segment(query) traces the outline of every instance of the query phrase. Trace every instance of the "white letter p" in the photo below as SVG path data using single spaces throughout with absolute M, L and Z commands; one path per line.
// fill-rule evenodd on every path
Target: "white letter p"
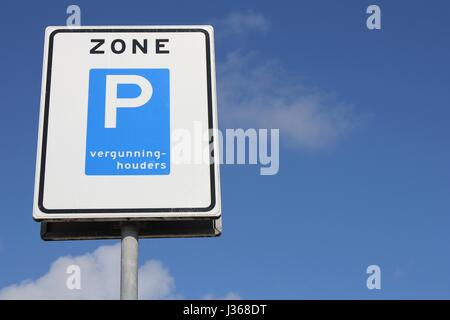
M 117 108 L 133 108 L 142 106 L 150 100 L 153 90 L 151 83 L 144 77 L 136 75 L 106 75 L 105 116 L 105 128 L 116 128 L 117 112 Z M 141 90 L 140 95 L 134 98 L 117 98 L 117 88 L 119 84 L 133 84 L 139 86 Z

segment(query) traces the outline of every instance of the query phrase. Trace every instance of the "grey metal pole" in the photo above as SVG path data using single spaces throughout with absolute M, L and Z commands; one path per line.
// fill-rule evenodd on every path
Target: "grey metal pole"
M 131 224 L 123 224 L 121 232 L 121 271 L 120 294 L 121 300 L 138 300 L 138 225 L 129 223 Z

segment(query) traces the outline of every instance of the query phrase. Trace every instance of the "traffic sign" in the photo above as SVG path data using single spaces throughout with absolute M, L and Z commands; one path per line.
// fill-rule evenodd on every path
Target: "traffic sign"
M 35 220 L 48 222 L 69 221 L 106 221 L 168 219 L 218 219 L 221 215 L 218 138 L 216 134 L 217 118 L 213 30 L 211 26 L 111 27 L 85 27 L 50 27 L 46 28 L 42 88 L 33 216 Z M 201 161 L 196 161 L 200 144 L 202 152 Z

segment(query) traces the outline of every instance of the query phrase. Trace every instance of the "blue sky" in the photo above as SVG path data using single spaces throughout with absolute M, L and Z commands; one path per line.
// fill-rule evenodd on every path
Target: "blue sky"
M 207 296 L 224 297 L 233 293 L 244 299 L 378 298 L 450 298 L 450 196 L 450 143 L 449 138 L 450 66 L 447 59 L 450 55 L 448 13 L 450 5 L 447 1 L 365 1 L 358 0 L 334 1 L 317 0 L 281 2 L 263 1 L 129 1 L 125 2 L 77 1 L 82 11 L 82 25 L 210 24 L 215 25 L 220 119 L 222 128 L 247 127 L 281 128 L 280 172 L 273 176 L 259 176 L 259 167 L 226 165 L 221 168 L 224 234 L 219 238 L 197 239 L 154 239 L 140 241 L 140 261 L 157 260 L 174 280 L 169 295 L 195 299 Z M 81 256 L 105 245 L 114 245 L 117 241 L 42 242 L 39 236 L 39 226 L 31 218 L 44 34 L 45 25 L 65 25 L 67 1 L 4 1 L 0 14 L 2 41 L 0 53 L 2 113 L 0 120 L 0 202 L 2 206 L 0 233 L 0 289 L 27 279 L 37 279 L 48 273 L 52 262 L 62 256 Z M 366 7 L 378 3 L 382 13 L 382 30 L 370 32 L 366 27 Z M 368 290 L 366 286 L 366 267 L 372 264 L 380 265 L 382 273 L 382 290 Z

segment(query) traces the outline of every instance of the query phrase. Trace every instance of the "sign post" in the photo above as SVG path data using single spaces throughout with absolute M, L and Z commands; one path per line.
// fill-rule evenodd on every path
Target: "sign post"
M 67 27 L 47 27 L 45 35 L 41 104 L 37 154 L 33 218 L 41 224 L 41 237 L 46 240 L 122 239 L 121 268 L 121 299 L 137 299 L 138 238 L 218 236 L 222 231 L 219 162 L 219 150 L 213 28 L 209 26 L 82 26 L 77 28 Z
M 120 291 L 120 298 L 123 300 L 136 300 L 138 297 L 138 248 L 139 244 L 138 239 L 138 228 L 136 224 L 127 223 L 122 226 L 121 253 L 121 268 Z

